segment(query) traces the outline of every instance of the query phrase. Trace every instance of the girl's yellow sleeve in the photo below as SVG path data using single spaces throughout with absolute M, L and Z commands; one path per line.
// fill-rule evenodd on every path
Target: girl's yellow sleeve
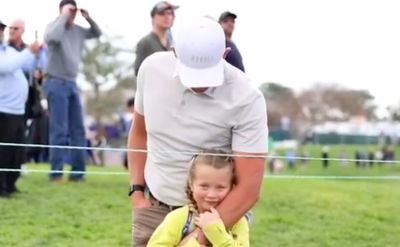
M 172 247 L 176 246 L 180 243 L 181 239 L 182 230 L 186 220 L 188 214 L 188 210 L 184 207 L 175 210 L 171 212 L 165 217 L 164 221 L 160 224 L 152 235 L 147 245 L 147 246 L 152 247 Z
M 162 223 L 157 228 L 151 237 L 147 245 L 150 247 L 173 247 L 177 246 L 184 247 L 202 247 L 194 237 L 190 238 L 184 245 L 179 245 L 182 237 L 182 230 L 188 216 L 188 208 L 183 207 L 168 214 Z M 249 229 L 247 221 L 244 217 L 232 227 L 231 231 L 227 232 L 223 223 L 221 220 L 215 222 L 204 227 L 203 226 L 203 231 L 207 238 L 212 244 L 215 247 L 249 247 Z
M 219 220 L 210 224 L 206 226 L 202 229 L 207 238 L 212 244 L 213 246 L 220 247 L 249 247 L 249 228 L 247 220 L 243 217 L 232 227 L 231 231 L 227 232 L 222 220 Z

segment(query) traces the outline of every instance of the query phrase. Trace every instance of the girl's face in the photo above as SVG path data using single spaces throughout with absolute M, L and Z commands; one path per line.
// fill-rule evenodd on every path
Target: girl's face
M 217 207 L 220 202 L 224 199 L 231 189 L 232 185 L 231 184 L 232 177 L 233 175 L 231 169 L 227 167 L 219 169 L 214 168 L 208 165 L 198 164 L 194 172 L 194 178 L 191 184 L 191 190 L 192 190 L 194 199 L 200 212 L 208 211 L 213 207 Z

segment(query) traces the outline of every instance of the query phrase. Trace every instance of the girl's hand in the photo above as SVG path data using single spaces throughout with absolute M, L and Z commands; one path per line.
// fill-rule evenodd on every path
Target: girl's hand
M 195 223 L 198 227 L 202 228 L 212 223 L 221 219 L 219 214 L 217 210 L 215 208 L 211 208 L 211 211 L 209 212 L 205 212 L 201 214 L 197 217 L 195 217 Z

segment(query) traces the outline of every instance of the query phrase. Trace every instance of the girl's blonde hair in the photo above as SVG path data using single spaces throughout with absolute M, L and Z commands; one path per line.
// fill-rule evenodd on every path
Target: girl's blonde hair
M 191 166 L 189 170 L 189 177 L 186 188 L 186 193 L 187 197 L 190 201 L 189 207 L 191 211 L 197 213 L 198 209 L 195 201 L 193 196 L 193 192 L 191 188 L 191 184 L 195 178 L 196 169 L 200 164 L 212 167 L 216 169 L 220 169 L 229 168 L 231 171 L 232 176 L 231 179 L 231 186 L 235 185 L 237 181 L 234 165 L 233 158 L 226 153 L 221 151 L 212 150 L 208 150 L 201 153 L 193 156 L 191 162 Z

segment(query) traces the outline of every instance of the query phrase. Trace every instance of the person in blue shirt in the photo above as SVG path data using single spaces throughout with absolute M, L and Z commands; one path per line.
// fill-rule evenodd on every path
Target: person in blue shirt
M 25 111 L 25 104 L 28 93 L 28 83 L 22 70 L 32 68 L 35 56 L 39 51 L 40 45 L 37 41 L 30 45 L 24 50 L 20 52 L 3 43 L 4 37 L 4 30 L 7 26 L 0 20 L 0 143 L 24 143 L 25 119 L 24 115 Z M 0 168 L 11 169 L 19 169 L 24 155 L 24 149 L 20 147 L 4 146 L 0 146 Z M 0 171 L 0 198 L 8 197 L 13 193 L 19 191 L 16 187 L 16 183 L 20 173 Z

